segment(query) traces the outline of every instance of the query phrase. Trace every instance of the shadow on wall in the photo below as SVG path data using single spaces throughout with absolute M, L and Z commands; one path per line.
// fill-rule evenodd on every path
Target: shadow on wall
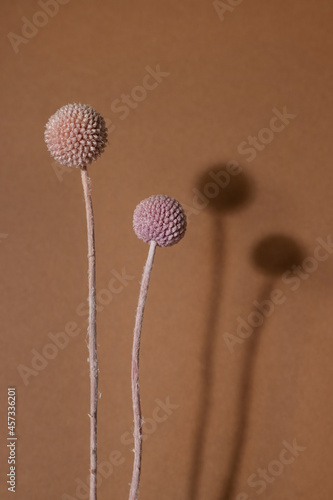
M 221 312 L 221 302 L 223 295 L 223 275 L 225 262 L 227 238 L 224 221 L 224 215 L 234 215 L 254 201 L 256 192 L 254 184 L 250 177 L 238 166 L 237 174 L 230 175 L 232 162 L 225 164 L 215 165 L 205 171 L 196 183 L 196 187 L 209 201 L 206 208 L 211 218 L 211 238 L 212 244 L 210 261 L 211 265 L 210 291 L 207 301 L 207 309 L 201 361 L 202 368 L 199 401 L 191 457 L 188 496 L 188 500 L 198 500 L 203 472 L 203 466 L 205 447 L 209 444 L 207 441 L 213 394 L 214 364 L 214 355 L 219 334 L 218 325 Z M 266 322 L 263 318 L 246 342 L 235 416 L 238 420 L 226 477 L 221 488 L 219 500 L 232 500 L 235 492 L 248 432 L 248 417 L 251 406 L 254 367 L 261 336 Z M 251 260 L 256 269 L 266 276 L 258 297 L 260 303 L 270 298 L 276 279 L 293 265 L 299 265 L 303 258 L 303 251 L 296 241 L 284 234 L 273 234 L 260 241 L 252 251 Z
M 230 166 L 231 162 L 227 164 L 213 165 L 197 181 L 196 188 L 210 200 L 206 208 L 211 218 L 211 238 L 212 244 L 211 255 L 207 256 L 212 264 L 211 268 L 210 289 L 208 300 L 208 306 L 205 323 L 204 342 L 201 361 L 202 370 L 198 412 L 196 419 L 196 428 L 194 438 L 189 483 L 188 500 L 195 500 L 199 498 L 199 489 L 202 472 L 204 449 L 206 444 L 211 405 L 214 369 L 214 353 L 219 333 L 217 329 L 222 293 L 222 282 L 227 241 L 224 220 L 225 215 L 235 213 L 244 208 L 252 202 L 255 196 L 254 184 L 239 166 L 237 174 L 231 174 Z
M 237 408 L 234 415 L 239 420 L 234 438 L 233 449 L 228 466 L 227 478 L 221 490 L 219 500 L 230 500 L 234 498 L 237 481 L 242 464 L 242 459 L 245 449 L 249 426 L 249 417 L 253 392 L 255 363 L 258 353 L 263 330 L 269 317 L 258 313 L 257 308 L 252 311 L 259 316 L 259 320 L 253 331 L 246 340 L 244 357 Z M 259 304 L 267 304 L 271 303 L 274 286 L 278 277 L 294 265 L 300 265 L 304 257 L 303 250 L 295 240 L 283 234 L 273 234 L 262 239 L 254 248 L 251 257 L 252 265 L 266 276 L 257 300 Z
M 266 237 L 259 242 L 253 250 L 252 257 L 252 261 L 255 267 L 263 273 L 271 277 L 280 276 L 294 265 L 301 265 L 304 258 L 304 252 L 298 243 L 288 236 L 280 234 L 275 234 Z

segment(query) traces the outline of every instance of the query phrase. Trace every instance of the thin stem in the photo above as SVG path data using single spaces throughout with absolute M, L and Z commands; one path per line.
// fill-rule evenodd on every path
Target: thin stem
M 132 356 L 132 395 L 134 422 L 134 461 L 132 479 L 129 497 L 129 500 L 137 500 L 140 480 L 142 452 L 142 422 L 140 398 L 139 379 L 139 361 L 140 341 L 144 310 L 147 296 L 149 282 L 156 248 L 156 242 L 151 240 L 148 256 L 143 273 L 135 322 L 133 343 Z
M 97 469 L 97 414 L 98 392 L 98 373 L 97 350 L 96 317 L 96 282 L 95 259 L 94 222 L 91 194 L 91 182 L 86 167 L 81 167 L 81 176 L 84 194 L 86 212 L 87 226 L 88 252 L 88 275 L 89 297 L 89 313 L 88 336 L 89 363 L 90 371 L 90 470 L 90 500 L 97 500 L 97 487 L 96 483 Z

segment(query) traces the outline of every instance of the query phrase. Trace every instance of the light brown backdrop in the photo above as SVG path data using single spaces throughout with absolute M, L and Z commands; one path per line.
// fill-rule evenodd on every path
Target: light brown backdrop
M 17 500 L 86 498 L 84 488 L 76 490 L 88 476 L 89 391 L 85 317 L 76 312 L 87 296 L 85 213 L 78 170 L 57 174 L 42 137 L 46 119 L 65 103 L 80 102 L 94 106 L 111 124 L 110 143 L 102 158 L 90 167 L 96 220 L 97 288 L 99 294 L 98 335 L 100 368 L 99 457 L 104 473 L 98 492 L 100 499 L 127 499 L 133 456 L 128 439 L 131 432 L 130 360 L 133 323 L 141 273 L 148 249 L 132 232 L 132 213 L 138 201 L 160 192 L 175 197 L 188 208 L 198 207 L 194 189 L 206 185 L 201 176 L 233 159 L 243 167 L 243 174 L 235 177 L 235 201 L 248 201 L 231 210 L 198 209 L 190 217 L 187 235 L 178 246 L 157 251 L 144 323 L 141 358 L 142 408 L 147 421 L 140 497 L 145 500 L 244 500 L 248 498 L 326 500 L 333 495 L 332 381 L 332 254 L 292 291 L 290 283 L 253 265 L 253 250 L 266 236 L 278 234 L 279 256 L 289 236 L 300 249 L 300 261 L 314 254 L 320 237 L 326 241 L 332 232 L 331 194 L 333 190 L 332 157 L 332 2 L 328 0 L 256 0 L 239 2 L 224 0 L 230 7 L 220 17 L 212 1 L 67 1 L 52 15 L 40 16 L 41 6 L 34 0 L 1 1 L 2 67 L 1 112 L 1 292 L 0 497 L 12 498 L 5 483 L 8 470 L 6 441 L 7 387 L 14 385 L 17 391 Z M 228 350 L 225 332 L 235 335 L 239 316 L 246 320 L 265 286 L 281 289 L 285 300 L 252 336 Z M 33 350 L 41 354 L 50 341 L 49 333 L 61 333 L 73 321 L 81 332 L 24 383 L 17 367 L 32 367 Z M 122 94 L 139 93 L 148 67 L 168 73 L 126 117 L 118 108 Z M 247 480 L 261 468 L 279 471 L 266 484 L 263 494 Z M 281 132 L 262 131 L 273 123 L 274 110 L 284 111 L 294 116 Z M 277 465 L 281 451 L 295 440 L 303 449 L 291 464 Z M 243 142 L 258 134 L 267 142 L 252 162 Z M 113 275 L 124 271 L 131 277 L 118 294 L 105 292 Z M 26 33 L 25 42 L 7 34 L 22 35 L 23 17 L 45 25 Z M 158 409 L 158 401 L 172 403 L 168 414 Z M 271 256 L 258 258 L 270 272 Z M 110 460 L 117 462 L 111 475 Z

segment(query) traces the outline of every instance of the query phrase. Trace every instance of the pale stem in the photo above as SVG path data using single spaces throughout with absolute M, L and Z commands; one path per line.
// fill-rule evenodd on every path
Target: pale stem
M 129 497 L 129 500 L 137 500 L 138 496 L 141 469 L 142 451 L 142 422 L 140 398 L 139 379 L 139 361 L 140 341 L 143 317 L 147 295 L 149 282 L 156 248 L 156 242 L 151 240 L 150 244 L 148 256 L 143 273 L 135 322 L 133 343 L 132 356 L 132 395 L 134 422 L 134 461 L 132 479 Z
M 89 308 L 88 339 L 90 377 L 90 476 L 90 500 L 97 500 L 97 487 L 96 483 L 97 469 L 97 415 L 98 393 L 98 373 L 97 350 L 96 317 L 96 282 L 95 259 L 94 224 L 93 212 L 91 194 L 91 182 L 86 167 L 81 167 L 81 176 L 84 194 L 86 212 L 88 247 L 88 278 L 89 296 L 88 294 Z

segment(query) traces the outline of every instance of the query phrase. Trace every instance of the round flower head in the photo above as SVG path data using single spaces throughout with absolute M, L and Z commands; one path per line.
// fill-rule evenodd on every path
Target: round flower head
M 98 158 L 104 150 L 107 140 L 107 129 L 104 120 L 101 115 L 88 105 L 76 104 L 69 104 L 62 107 L 53 115 L 49 119 L 46 125 L 45 136 L 45 141 L 49 151 L 56 161 L 64 165 L 71 167 L 82 167 L 87 165 Z
M 166 247 L 174 244 L 181 240 L 185 233 L 187 224 L 186 221 L 186 216 L 182 207 L 178 201 L 168 196 L 160 195 L 154 195 L 140 202 L 135 209 L 133 219 L 133 227 L 136 234 L 139 238 L 148 243 L 152 241 L 156 242 L 158 246 Z

